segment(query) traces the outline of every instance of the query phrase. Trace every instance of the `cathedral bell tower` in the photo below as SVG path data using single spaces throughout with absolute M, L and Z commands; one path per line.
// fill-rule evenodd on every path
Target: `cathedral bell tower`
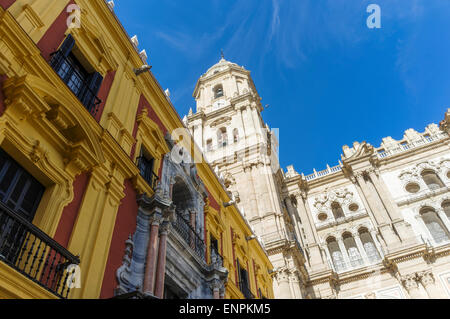
M 278 141 L 274 133 L 263 121 L 261 114 L 263 110 L 261 100 L 248 70 L 234 63 L 228 61 L 222 56 L 221 60 L 198 79 L 193 95 L 197 105 L 196 113 L 190 111 L 186 121 L 188 127 L 196 143 L 203 151 L 207 160 L 221 178 L 225 186 L 233 195 L 237 206 L 248 221 L 263 244 L 276 270 L 283 273 L 283 282 L 275 282 L 275 291 L 279 291 L 278 296 L 285 298 L 301 298 L 297 266 L 304 263 L 304 258 L 292 225 L 284 217 L 287 213 L 281 197 L 281 189 L 282 173 L 280 169 L 277 151 Z M 291 278 L 285 280 L 287 272 Z

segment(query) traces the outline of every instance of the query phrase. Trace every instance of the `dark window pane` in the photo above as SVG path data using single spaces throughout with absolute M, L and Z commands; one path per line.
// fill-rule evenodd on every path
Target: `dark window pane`
M 34 215 L 41 199 L 45 188 L 32 176 L 21 167 L 8 155 L 4 151 L 0 150 L 0 161 L 4 163 L 2 174 L 0 174 L 0 201 L 31 222 L 34 217 Z

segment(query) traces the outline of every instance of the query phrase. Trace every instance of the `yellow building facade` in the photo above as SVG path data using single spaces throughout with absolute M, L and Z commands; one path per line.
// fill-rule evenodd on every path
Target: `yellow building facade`
M 103 0 L 16 0 L 0 0 L 0 146 L 1 150 L 0 195 L 0 298 L 111 298 L 118 295 L 117 288 L 120 284 L 119 268 L 124 269 L 143 258 L 142 273 L 133 274 L 133 280 L 144 282 L 144 286 L 137 285 L 135 292 L 164 299 L 164 278 L 170 279 L 164 267 L 166 259 L 164 223 L 176 224 L 179 212 L 171 203 L 171 187 L 160 215 L 151 204 L 141 205 L 137 198 L 143 196 L 151 201 L 157 197 L 158 185 L 164 182 L 165 163 L 172 149 L 167 136 L 197 159 L 199 152 L 189 134 L 183 140 L 171 133 L 185 126 L 151 72 L 147 72 L 145 52 L 139 51 L 137 41 L 130 39 L 110 7 Z M 199 267 L 208 268 L 212 261 L 211 246 L 220 254 L 225 280 L 209 292 L 194 295 L 187 291 L 184 297 L 273 298 L 271 271 L 272 267 L 262 246 L 253 236 L 251 229 L 235 205 L 225 205 L 233 200 L 209 165 L 202 159 L 195 164 L 196 176 L 204 187 L 202 209 L 192 212 L 188 235 L 201 230 L 197 236 L 204 253 L 200 252 Z M 136 234 L 140 232 L 139 216 L 144 216 L 147 223 L 141 239 Z M 178 237 L 169 235 L 168 248 L 176 250 Z M 137 251 L 127 251 L 129 245 L 148 254 L 142 257 Z M 123 265 L 124 256 L 130 256 L 130 265 Z M 173 226 L 169 233 L 177 232 Z

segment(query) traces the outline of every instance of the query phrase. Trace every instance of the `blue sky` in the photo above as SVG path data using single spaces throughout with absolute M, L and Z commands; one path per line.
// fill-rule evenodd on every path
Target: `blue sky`
M 170 89 L 172 101 L 182 117 L 192 107 L 195 111 L 195 102 L 192 95 L 196 81 L 206 70 L 220 59 L 220 49 L 224 50 L 225 58 L 249 69 L 264 104 L 269 106 L 263 113 L 264 120 L 273 128 L 280 128 L 280 164 L 284 168 L 292 163 L 298 171 L 309 175 L 313 168 L 324 169 L 327 163 L 333 166 L 337 164 L 344 144 L 351 145 L 355 141 L 366 141 L 377 147 L 386 135 L 401 140 L 406 129 L 413 128 L 421 132 L 427 124 L 441 121 L 450 102 L 450 0 L 221 0 L 163 0 L 121 0 L 116 2 L 115 12 L 131 36 L 138 35 L 140 49 L 146 49 L 153 72 L 163 87 Z M 365 23 L 369 15 L 365 10 L 371 2 L 381 6 L 381 29 L 368 29 Z

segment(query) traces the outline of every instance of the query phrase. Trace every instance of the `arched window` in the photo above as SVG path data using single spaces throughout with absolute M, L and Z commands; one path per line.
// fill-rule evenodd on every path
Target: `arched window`
M 450 200 L 449 200 L 442 202 L 442 207 L 446 215 L 450 222 Z
M 227 135 L 226 128 L 222 128 L 217 131 L 218 137 L 218 147 L 226 147 L 227 145 L 227 139 L 228 141 Z
M 367 256 L 370 262 L 375 262 L 381 259 L 380 255 L 378 251 L 371 235 L 366 228 L 361 228 L 359 231 L 360 238 Z
M 343 239 L 344 245 L 347 251 L 352 267 L 355 267 L 363 265 L 363 260 L 360 253 L 358 249 L 355 241 L 351 233 L 346 233 L 343 235 Z
M 233 131 L 233 141 L 234 143 L 238 143 L 239 141 L 239 131 L 236 127 Z
M 340 204 L 336 202 L 333 202 L 331 205 L 332 212 L 334 216 L 335 220 L 346 217 L 345 216 L 344 213 Z
M 327 244 L 328 250 L 332 259 L 333 264 L 336 271 L 337 272 L 339 272 L 345 270 L 346 268 L 345 262 L 342 253 L 336 240 L 334 237 L 331 237 L 327 239 Z
M 221 85 L 219 85 L 214 88 L 214 98 L 216 99 L 224 96 L 223 86 Z
M 438 176 L 434 171 L 430 170 L 424 170 L 421 175 L 425 183 L 426 183 L 430 190 L 433 190 L 438 189 L 444 187 L 444 185 Z
M 438 216 L 433 208 L 429 207 L 424 207 L 420 212 L 422 219 L 433 238 L 436 243 L 440 243 L 446 241 L 450 239 L 448 231 L 443 223 Z
M 213 150 L 212 139 L 208 139 L 206 143 L 206 147 L 208 153 L 209 152 Z

